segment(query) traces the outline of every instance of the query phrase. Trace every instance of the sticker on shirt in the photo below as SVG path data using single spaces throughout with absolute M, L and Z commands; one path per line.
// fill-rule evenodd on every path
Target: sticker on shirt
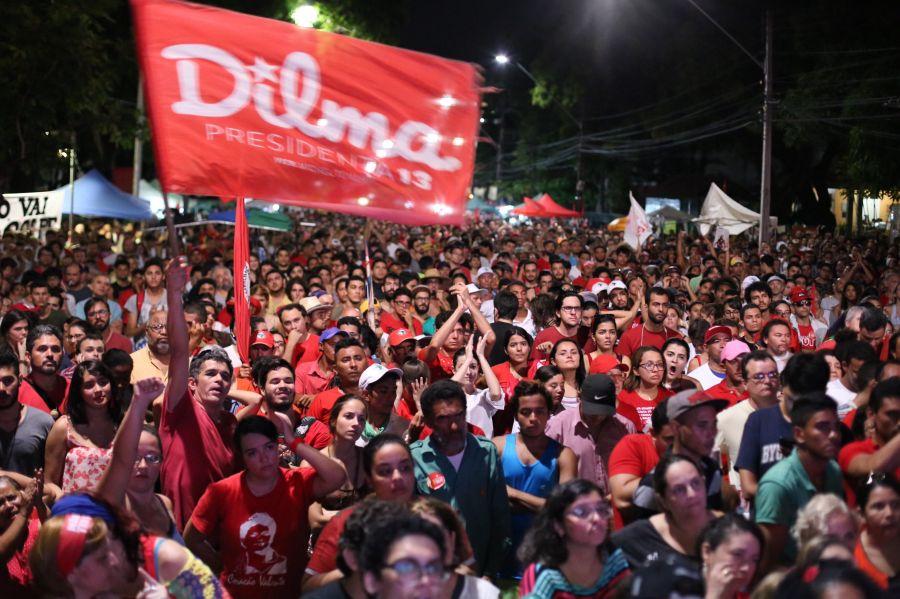
M 438 472 L 433 472 L 428 475 L 428 479 L 427 484 L 429 488 L 434 491 L 438 490 L 444 487 L 446 483 L 445 477 L 442 473 Z

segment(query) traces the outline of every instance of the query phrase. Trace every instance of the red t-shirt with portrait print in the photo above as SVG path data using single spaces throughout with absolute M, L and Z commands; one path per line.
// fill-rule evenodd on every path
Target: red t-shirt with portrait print
M 193 526 L 219 548 L 223 565 L 220 581 L 234 599 L 292 599 L 300 596 L 300 585 L 307 561 L 307 553 L 310 533 L 307 514 L 309 506 L 315 501 L 312 487 L 316 472 L 312 467 L 291 469 L 279 469 L 280 477 L 272 490 L 261 496 L 254 495 L 246 484 L 246 472 L 238 473 L 211 485 L 200 499 L 191 518 Z

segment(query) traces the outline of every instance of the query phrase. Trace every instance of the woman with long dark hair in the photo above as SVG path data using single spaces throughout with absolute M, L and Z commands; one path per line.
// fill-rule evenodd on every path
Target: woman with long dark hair
M 549 353 L 549 362 L 558 368 L 563 375 L 564 381 L 564 393 L 561 403 L 565 409 L 577 408 L 579 403 L 581 386 L 586 375 L 584 354 L 573 339 L 561 339 L 555 343 Z
M 123 414 L 123 409 L 119 389 L 112 384 L 113 375 L 102 362 L 90 360 L 77 365 L 62 410 L 64 414 L 54 424 L 47 438 L 45 454 L 45 472 L 47 480 L 62 487 L 65 494 L 93 488 L 99 481 L 110 462 L 112 442 Z
M 552 401 L 551 416 L 560 412 L 564 409 L 561 402 L 565 392 L 565 382 L 563 374 L 556 366 L 550 365 L 546 365 L 537 369 L 533 379 L 540 383 L 550 396 Z
M 330 412 L 329 425 L 332 438 L 331 443 L 320 451 L 323 455 L 336 460 L 342 464 L 347 474 L 341 487 L 321 499 L 310 507 L 309 517 L 314 536 L 338 512 L 355 503 L 364 496 L 367 491 L 362 456 L 362 448 L 357 446 L 356 442 L 362 434 L 366 423 L 368 408 L 366 402 L 357 396 L 348 394 L 337 399 Z M 302 462 L 301 467 L 310 465 Z
M 15 309 L 11 309 L 5 314 L 0 322 L 0 353 L 8 353 L 17 357 L 19 361 L 19 372 L 21 376 L 27 376 L 29 369 L 27 361 L 25 346 L 28 333 L 32 324 L 31 317 L 25 312 Z
M 556 487 L 550 494 L 519 549 L 518 556 L 522 564 L 527 564 L 519 589 L 522 597 L 549 599 L 559 596 L 602 598 L 613 597 L 630 572 L 627 560 L 620 550 L 611 548 L 608 542 L 611 508 L 597 485 L 583 479 L 576 479 Z
M 613 543 L 623 550 L 633 568 L 643 565 L 650 555 L 658 561 L 670 557 L 686 566 L 699 565 L 698 541 L 705 526 L 717 516 L 706 507 L 706 482 L 697 465 L 688 458 L 675 454 L 666 454 L 656 466 L 653 475 L 653 484 L 657 504 L 661 509 L 661 513 L 635 521 L 614 534 Z

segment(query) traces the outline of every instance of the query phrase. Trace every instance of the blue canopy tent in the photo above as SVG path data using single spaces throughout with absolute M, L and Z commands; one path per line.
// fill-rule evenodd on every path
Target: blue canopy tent
M 96 170 L 92 170 L 75 181 L 74 206 L 70 192 L 70 185 L 66 185 L 56 190 L 64 193 L 62 204 L 62 213 L 88 217 L 110 218 L 123 220 L 136 221 L 150 220 L 154 219 L 149 202 L 120 190 Z

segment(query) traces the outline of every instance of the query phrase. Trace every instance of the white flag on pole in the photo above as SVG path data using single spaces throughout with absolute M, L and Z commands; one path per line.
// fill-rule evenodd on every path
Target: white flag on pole
M 639 252 L 641 246 L 652 234 L 652 227 L 643 209 L 635 199 L 632 193 L 629 193 L 630 199 L 630 209 L 627 218 L 628 219 L 624 233 L 624 242 Z

